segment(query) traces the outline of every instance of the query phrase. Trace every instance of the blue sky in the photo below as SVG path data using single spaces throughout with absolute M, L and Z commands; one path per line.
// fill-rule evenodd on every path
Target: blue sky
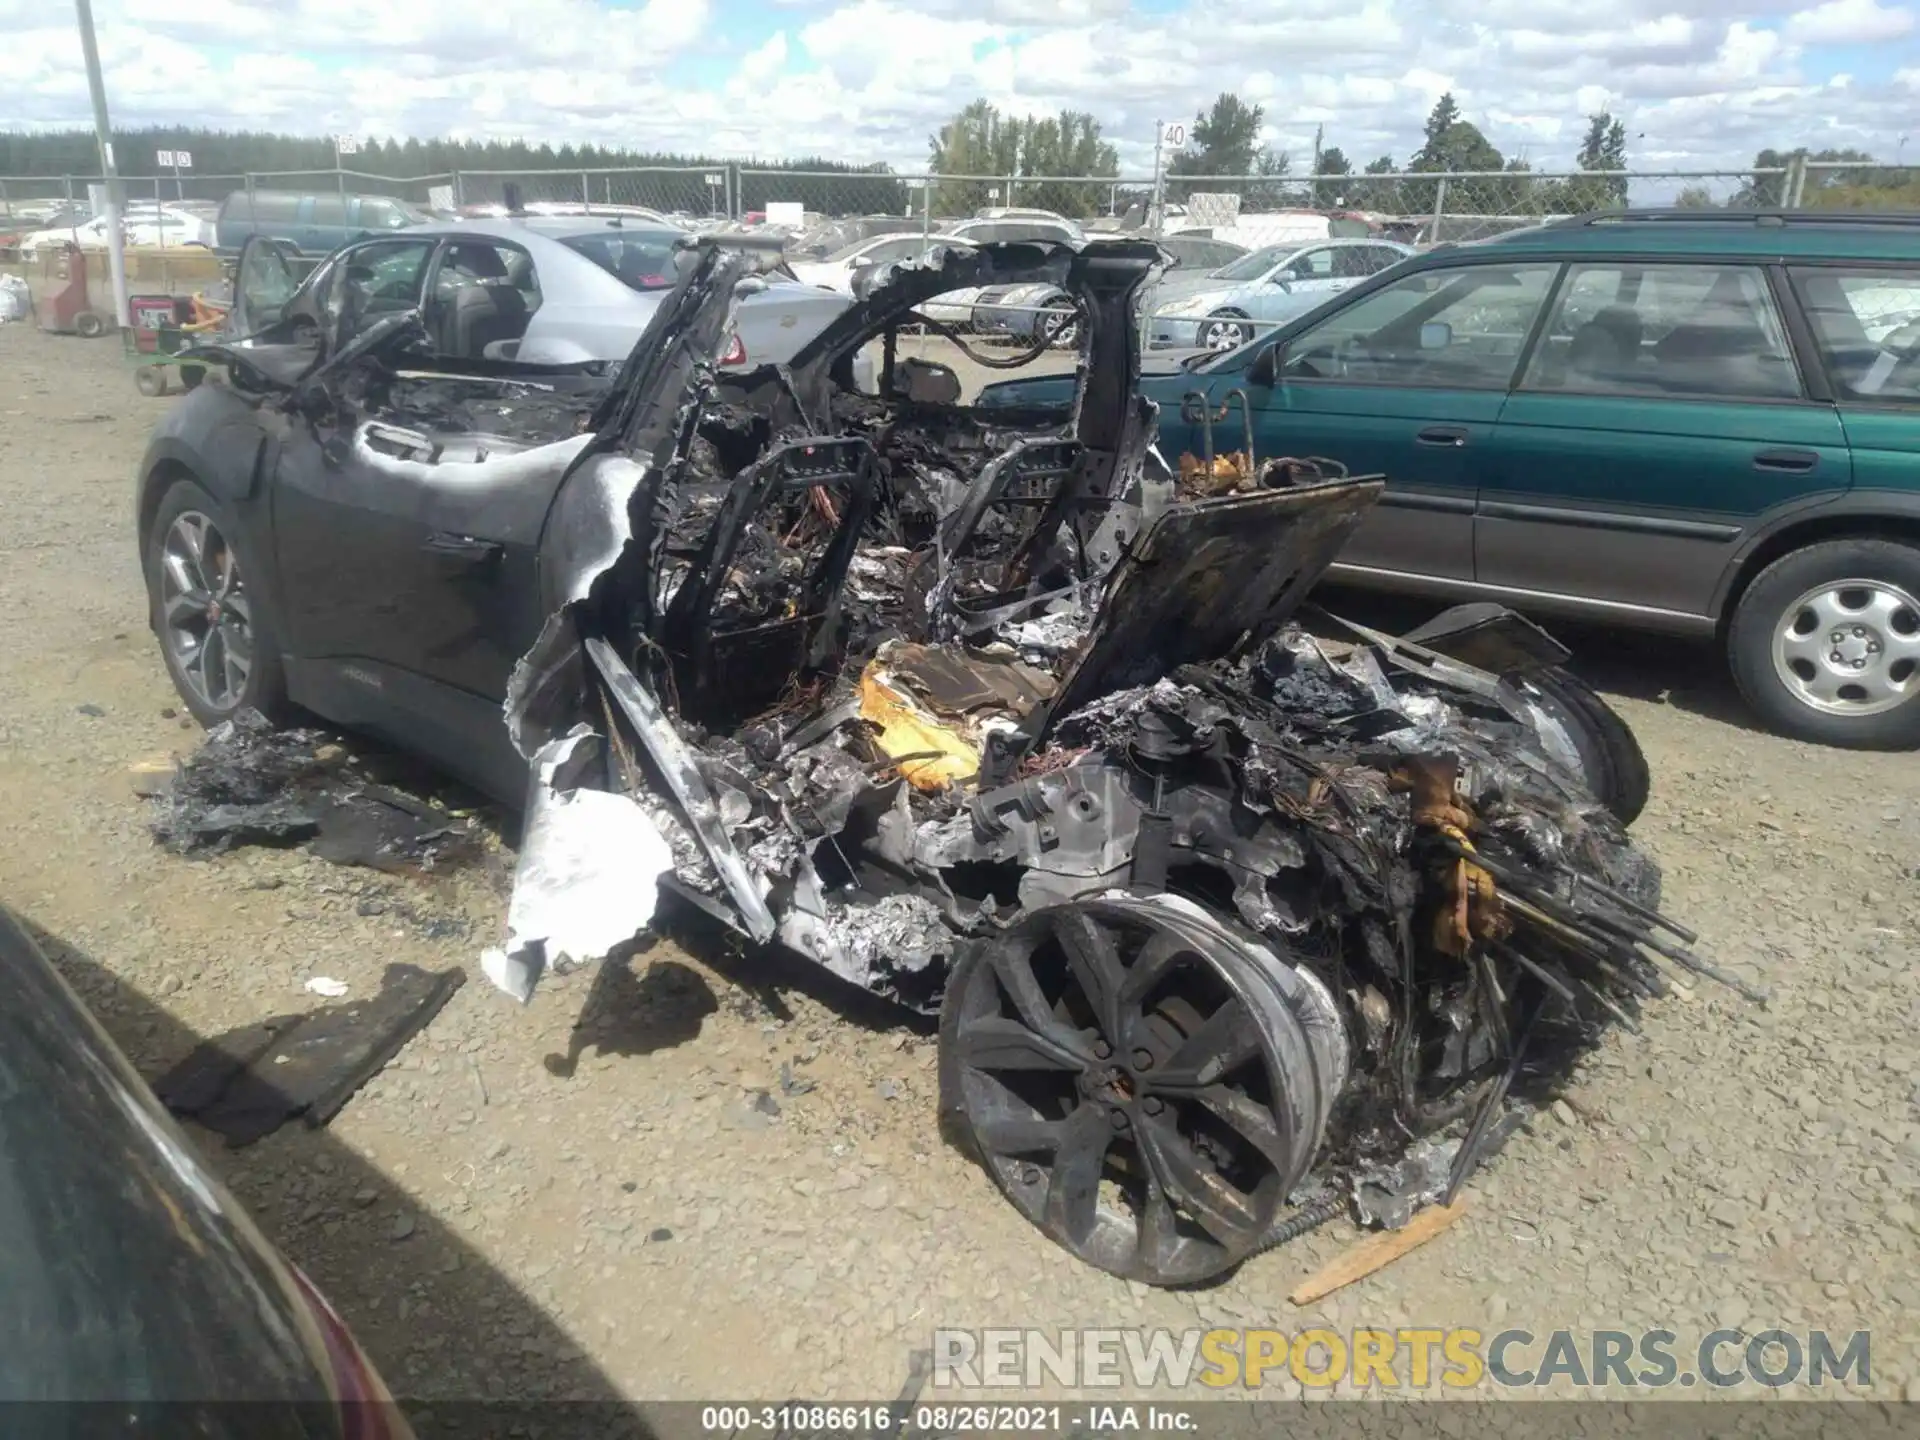
M 1226 89 L 1264 107 L 1268 144 L 1305 160 L 1317 128 L 1357 162 L 1411 153 L 1432 100 L 1449 88 L 1497 147 L 1545 169 L 1570 162 L 1587 112 L 1605 107 L 1627 120 L 1636 159 L 1646 165 L 1736 168 L 1760 148 L 1851 146 L 1891 157 L 1920 102 L 1920 0 L 1624 0 L 1600 8 L 1587 0 L 494 0 L 194 0 L 94 0 L 115 119 L 123 123 L 179 121 L 324 133 L 512 135 L 752 156 L 826 154 L 911 168 L 925 163 L 928 135 L 978 95 L 1011 112 L 1091 111 L 1134 173 L 1151 164 L 1155 119 L 1188 118 Z M 0 0 L 0 125 L 86 125 L 88 106 L 69 7 L 40 0 Z

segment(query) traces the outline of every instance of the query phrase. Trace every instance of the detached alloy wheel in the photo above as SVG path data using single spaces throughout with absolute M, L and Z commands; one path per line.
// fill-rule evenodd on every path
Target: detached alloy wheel
M 1729 631 L 1729 658 L 1742 695 L 1772 728 L 1801 739 L 1850 748 L 1901 749 L 1920 747 L 1920 548 L 1896 542 L 1858 539 L 1818 543 L 1787 555 L 1762 571 L 1742 598 Z
M 274 716 L 285 706 L 277 635 L 254 588 L 233 525 L 223 508 L 196 483 L 179 480 L 164 495 L 147 540 L 145 560 L 153 623 L 169 673 L 186 706 L 203 725 L 214 725 L 249 707 Z
M 1245 318 L 1229 315 L 1212 316 L 1202 322 L 1199 328 L 1199 343 L 1206 349 L 1222 353 L 1236 349 L 1247 343 L 1252 337 L 1252 328 Z
M 940 1108 L 950 1134 L 978 1156 L 1012 1204 L 1032 1223 L 1081 1260 L 1123 1277 L 1157 1285 L 1188 1284 L 1222 1273 L 1261 1249 L 1281 1209 L 1312 1163 L 1334 1097 L 1345 1078 L 1345 1045 L 1330 998 L 1290 967 L 1232 934 L 1205 912 L 1179 899 L 1106 897 L 1039 910 L 956 967 L 942 1012 Z

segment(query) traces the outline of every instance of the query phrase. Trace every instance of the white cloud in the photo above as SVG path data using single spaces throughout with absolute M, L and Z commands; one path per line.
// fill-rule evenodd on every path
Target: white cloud
M 1878 43 L 1908 35 L 1915 29 L 1915 17 L 1910 9 L 1900 6 L 1883 6 L 1875 0 L 1825 0 L 1821 4 L 1791 14 L 1784 30 L 1791 41 L 1803 44 Z
M 742 88 L 757 88 L 772 80 L 787 67 L 789 50 L 786 32 L 781 29 L 746 56 L 736 72 L 735 79 Z
M 1831 84 L 1820 46 L 1893 41 L 1913 32 L 1912 10 L 1883 0 L 1617 0 L 1598 12 L 1585 0 L 1188 0 L 1183 14 L 1124 0 L 780 0 L 775 22 L 751 30 L 727 0 L 653 0 L 609 10 L 597 0 L 404 0 L 94 0 L 115 121 L 427 135 L 456 133 L 771 157 L 804 153 L 923 166 L 929 134 L 976 95 L 1016 114 L 1082 109 L 1098 116 L 1129 174 L 1149 169 L 1155 120 L 1191 117 L 1224 89 L 1264 105 L 1271 140 L 1303 159 L 1317 128 L 1359 164 L 1385 153 L 1406 161 L 1433 101 L 1447 89 L 1496 146 L 1545 170 L 1570 163 L 1588 113 L 1604 105 L 1626 121 L 1636 162 L 1738 170 L 1760 147 L 1850 146 L 1891 155 L 1920 83 L 1919 69 Z M 89 111 L 70 14 L 33 0 L 0 0 L 0 126 L 86 125 Z

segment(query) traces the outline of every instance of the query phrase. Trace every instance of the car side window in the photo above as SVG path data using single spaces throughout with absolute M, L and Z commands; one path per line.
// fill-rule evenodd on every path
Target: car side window
M 1331 247 L 1323 247 L 1305 251 L 1295 256 L 1275 275 L 1275 280 L 1299 281 L 1331 278 L 1336 275 L 1336 257 L 1340 251 Z
M 537 272 L 530 255 L 519 246 L 474 239 L 458 239 L 445 246 L 432 278 L 434 302 L 429 317 L 437 353 L 460 359 L 487 358 L 489 345 L 521 339 L 531 316 L 541 303 Z
M 392 229 L 403 228 L 410 222 L 408 216 L 399 207 L 388 200 L 376 197 L 361 198 L 359 205 L 359 225 L 366 229 Z
M 1541 264 L 1483 264 L 1428 270 L 1407 276 L 1338 309 L 1288 342 L 1283 373 L 1287 379 L 1348 381 L 1362 383 L 1504 390 L 1510 385 L 1522 350 L 1559 265 Z
M 1378 252 L 1374 246 L 1343 246 L 1333 252 L 1333 274 L 1335 278 L 1354 279 L 1368 277 L 1384 267 L 1378 262 Z
M 347 207 L 345 198 L 339 195 L 318 194 L 312 198 L 309 222 L 316 225 L 338 226 L 346 224 Z
M 1920 405 L 1920 269 L 1895 267 L 1797 267 L 1790 272 L 1792 282 L 1813 329 L 1816 342 L 1838 396 L 1846 401 Z
M 924 244 L 919 237 L 903 239 L 894 239 L 870 248 L 862 258 L 863 264 L 888 264 L 919 257 Z
M 1573 266 L 1523 382 L 1524 389 L 1572 394 L 1653 396 L 1689 399 L 1786 399 L 1800 396 L 1800 384 L 1782 321 L 1761 271 L 1748 265 L 1610 264 Z
M 326 283 L 325 306 L 330 310 L 350 304 L 350 292 L 340 284 L 342 275 L 361 288 L 361 325 L 387 315 L 410 309 L 421 303 L 426 266 L 435 244 L 430 238 L 368 242 L 341 253 Z

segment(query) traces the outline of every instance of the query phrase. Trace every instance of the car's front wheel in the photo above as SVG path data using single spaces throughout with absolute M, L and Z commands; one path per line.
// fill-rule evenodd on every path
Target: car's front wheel
M 1048 301 L 1038 318 L 1040 333 L 1052 348 L 1066 348 L 1078 344 L 1078 310 L 1071 300 L 1062 297 Z
M 1252 337 L 1252 327 L 1246 318 L 1233 311 L 1206 318 L 1199 327 L 1199 341 L 1204 348 L 1218 352 L 1234 350 L 1247 343 Z
M 1740 600 L 1728 632 L 1729 661 L 1742 695 L 1771 729 L 1802 739 L 1849 748 L 1902 749 L 1920 747 L 1920 548 L 1891 540 L 1845 539 L 1812 544 L 1776 560 L 1760 573 Z
M 286 696 L 279 643 L 257 571 L 228 511 L 196 482 L 182 478 L 164 493 L 143 543 L 143 558 L 153 624 L 171 680 L 190 711 L 203 725 L 214 726 L 246 707 L 274 716 L 285 712 Z

